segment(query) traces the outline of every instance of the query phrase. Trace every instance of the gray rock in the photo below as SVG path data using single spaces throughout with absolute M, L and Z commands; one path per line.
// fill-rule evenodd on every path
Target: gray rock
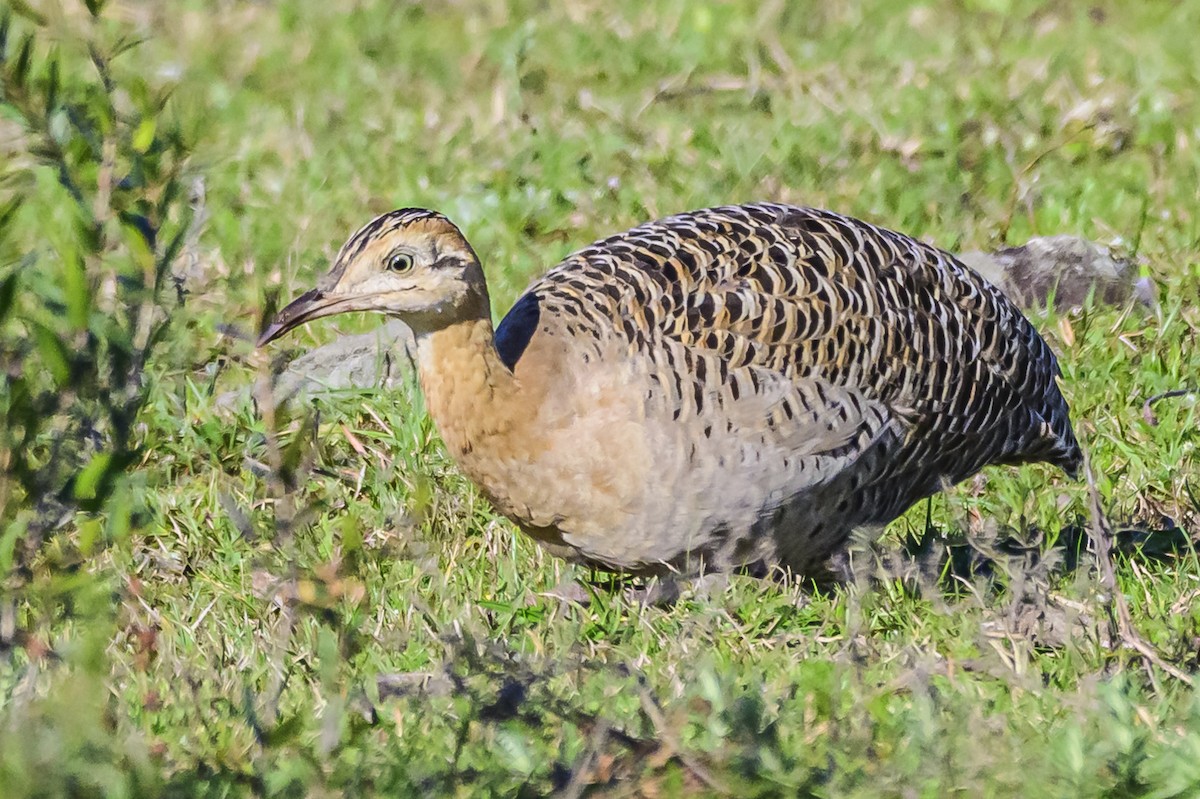
M 1105 247 L 1078 237 L 1060 235 L 1032 239 L 1025 245 L 1000 250 L 994 253 L 970 252 L 961 255 L 960 259 L 1002 290 L 1023 309 L 1045 308 L 1052 294 L 1054 307 L 1060 311 L 1082 306 L 1090 293 L 1097 304 L 1122 305 L 1133 299 L 1147 306 L 1155 305 L 1154 286 L 1148 279 L 1139 279 L 1137 266 L 1127 260 L 1117 258 Z
M 294 359 L 279 376 L 274 388 L 274 395 L 278 400 L 289 399 L 298 395 L 345 389 L 387 388 L 398 384 L 410 370 L 415 353 L 413 337 L 408 327 L 398 320 L 391 320 L 374 331 L 344 337 L 310 351 Z
M 378 328 L 363 334 L 345 336 L 298 356 L 278 374 L 272 392 L 276 401 L 340 390 L 388 388 L 398 385 L 410 372 L 415 353 L 415 345 L 410 329 L 398 320 L 391 320 Z M 218 398 L 217 404 L 226 407 L 236 403 L 250 391 L 248 387 L 227 392 Z

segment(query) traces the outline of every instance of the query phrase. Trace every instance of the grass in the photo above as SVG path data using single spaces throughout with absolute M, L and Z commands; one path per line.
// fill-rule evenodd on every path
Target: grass
M 0 772 L 4 796 L 736 795 L 741 796 L 1194 796 L 1200 794 L 1200 703 L 1195 690 L 1114 638 L 1107 591 L 1078 535 L 1092 526 L 1087 489 L 1046 468 L 996 469 L 933 500 L 912 510 L 866 553 L 860 582 L 822 592 L 740 578 L 667 609 L 642 607 L 601 589 L 587 608 L 555 599 L 558 584 L 591 576 L 550 558 L 497 517 L 448 460 L 413 384 L 391 394 L 342 391 L 281 412 L 273 427 L 250 399 L 222 408 L 215 397 L 253 384 L 268 367 L 249 342 L 268 292 L 291 296 L 309 287 L 348 233 L 375 213 L 407 204 L 440 208 L 460 224 L 483 257 L 499 315 L 530 279 L 576 247 L 654 216 L 714 204 L 763 198 L 830 207 L 960 250 L 1018 244 L 1035 235 L 1079 234 L 1125 250 L 1158 285 L 1159 310 L 1089 308 L 1034 320 L 1060 356 L 1077 430 L 1093 461 L 1104 513 L 1125 531 L 1115 573 L 1136 630 L 1163 662 L 1194 675 L 1200 639 L 1198 414 L 1194 394 L 1157 403 L 1155 426 L 1142 417 L 1147 396 L 1195 385 L 1200 373 L 1200 109 L 1195 90 L 1200 3 L 1040 3 L 1004 0 L 919 3 L 441 2 L 261 2 L 120 3 L 108 13 L 147 42 L 125 56 L 156 81 L 177 84 L 169 110 L 193 139 L 194 202 L 201 224 L 179 271 L 188 295 L 148 371 L 152 389 L 140 423 L 145 455 L 130 474 L 150 513 L 138 535 L 87 564 L 99 585 L 73 614 L 40 614 L 34 600 L 14 605 L 37 645 L 0 650 Z M 15 236 L 36 243 L 61 215 L 49 178 L 33 187 Z M 379 321 L 363 318 L 312 324 L 281 346 L 292 354 Z M 276 437 L 298 454 L 297 485 L 257 469 Z M 947 554 L 992 553 L 984 571 L 951 570 Z

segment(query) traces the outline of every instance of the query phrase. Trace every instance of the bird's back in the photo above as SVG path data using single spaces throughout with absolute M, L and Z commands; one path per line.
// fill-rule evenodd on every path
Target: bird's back
M 774 203 L 708 209 L 665 218 L 597 242 L 574 254 L 534 283 L 497 329 L 496 344 L 503 360 L 513 369 L 531 340 L 540 335 L 570 341 L 570 348 L 643 363 L 649 423 L 683 429 L 677 441 L 714 439 L 713 447 L 693 447 L 693 458 L 717 458 L 736 441 L 742 459 L 788 475 L 777 482 L 759 515 L 758 530 L 786 537 L 788 526 L 829 528 L 825 534 L 808 530 L 804 556 L 784 557 L 794 565 L 837 546 L 849 525 L 887 522 L 915 501 L 990 464 L 1045 460 L 1073 472 L 1081 457 L 1057 383 L 1058 367 L 1053 353 L 1021 313 L 996 288 L 948 254 L 903 235 L 829 212 Z M 797 498 L 831 503 L 819 513 L 789 506 Z M 737 482 L 740 471 L 731 463 L 727 480 Z M 800 546 L 781 541 L 781 551 Z

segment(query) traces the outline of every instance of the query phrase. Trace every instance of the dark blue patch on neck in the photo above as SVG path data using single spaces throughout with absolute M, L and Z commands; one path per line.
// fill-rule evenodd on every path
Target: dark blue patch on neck
M 512 371 L 524 352 L 537 328 L 540 317 L 540 301 L 536 294 L 527 293 L 514 305 L 502 320 L 494 335 L 494 344 L 502 362 Z

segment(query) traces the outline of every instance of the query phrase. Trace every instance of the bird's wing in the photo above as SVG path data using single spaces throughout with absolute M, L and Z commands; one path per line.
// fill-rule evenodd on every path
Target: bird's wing
M 789 405 L 862 415 L 867 430 L 918 431 L 947 447 L 936 454 L 951 473 L 1072 444 L 1065 406 L 1055 384 L 1057 368 L 1053 355 L 1016 308 L 996 289 L 950 256 L 909 237 L 828 212 L 770 203 L 707 209 L 648 223 L 585 248 L 546 275 L 536 288 L 547 304 L 560 306 L 574 336 L 611 334 L 627 343 L 630 356 L 652 358 L 665 380 L 730 385 L 730 413 L 787 412 Z M 754 384 L 778 381 L 796 387 L 775 405 L 740 400 Z M 679 350 L 706 356 L 677 364 Z M 716 377 L 695 370 L 717 369 Z M 972 455 L 962 459 L 955 446 Z
M 651 370 L 654 389 L 647 398 L 652 413 L 669 414 L 692 434 L 728 442 L 731 460 L 744 447 L 756 458 L 770 459 L 782 473 L 791 474 L 791 491 L 816 484 L 850 467 L 858 458 L 887 436 L 902 437 L 911 426 L 900 411 L 854 388 L 835 384 L 819 377 L 793 378 L 778 370 L 756 364 L 731 365 L 723 355 L 703 347 L 665 340 L 656 350 L 659 363 Z

